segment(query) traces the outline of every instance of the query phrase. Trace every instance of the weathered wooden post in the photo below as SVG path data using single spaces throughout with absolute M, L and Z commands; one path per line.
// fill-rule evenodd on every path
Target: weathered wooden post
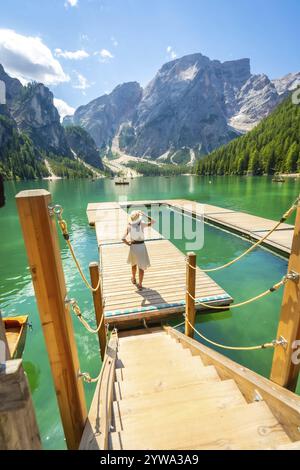
M 186 318 L 185 327 L 185 334 L 193 339 L 194 335 L 194 331 L 188 322 L 189 321 L 193 327 L 195 324 L 195 301 L 194 301 L 196 289 L 195 290 L 196 280 L 196 254 L 192 252 L 187 254 L 186 277 L 186 299 L 185 306 L 186 304 L 185 311 Z
M 296 217 L 291 253 L 289 261 L 288 272 L 295 274 L 295 281 L 289 280 L 285 286 L 284 290 L 277 336 L 277 339 L 282 338 L 287 341 L 286 347 L 278 346 L 275 348 L 270 379 L 276 383 L 293 391 L 295 391 L 300 368 L 299 360 L 293 360 L 293 355 L 295 352 L 296 340 L 300 340 L 300 280 L 297 276 L 300 272 L 300 207 L 298 207 Z
M 96 318 L 97 328 L 101 322 L 101 326 L 98 332 L 98 336 L 102 361 L 104 359 L 106 347 L 106 343 L 107 341 L 106 336 L 105 325 L 103 315 L 104 315 L 103 306 L 102 286 L 99 282 L 100 276 L 99 270 L 99 266 L 97 262 L 92 262 L 89 266 L 91 282 L 92 287 L 95 289 L 99 283 L 99 285 L 98 291 L 93 291 L 93 296 L 94 306 Z
M 28 382 L 22 366 L 22 359 L 7 361 L 5 369 L 0 372 L 0 450 L 41 450 L 41 442 L 32 401 Z
M 0 310 L 0 341 L 2 344 L 0 343 L 0 367 L 1 365 L 1 360 L 3 359 L 4 362 L 10 360 L 11 358 L 7 340 L 6 335 L 4 323 L 2 319 L 1 312 Z M 1 355 L 4 352 L 5 357 L 2 358 Z
M 83 383 L 77 376 L 80 368 L 78 354 L 74 336 L 72 320 L 66 300 L 66 288 L 58 240 L 55 219 L 49 215 L 49 206 L 51 202 L 51 194 L 45 190 L 30 190 L 21 192 L 16 196 L 16 200 L 31 272 L 38 307 L 54 382 L 61 417 L 68 449 L 78 449 L 86 420 L 87 414 Z

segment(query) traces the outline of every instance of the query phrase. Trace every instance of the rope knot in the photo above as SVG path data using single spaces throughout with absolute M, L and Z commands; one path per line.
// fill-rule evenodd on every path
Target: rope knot
M 70 304 L 74 313 L 75 313 L 77 317 L 82 317 L 82 314 L 79 306 L 76 300 L 74 299 L 73 298 L 70 302 Z
M 78 377 L 78 378 L 82 378 L 86 383 L 91 383 L 92 381 L 92 379 L 89 373 L 87 372 L 80 372 L 79 370 Z

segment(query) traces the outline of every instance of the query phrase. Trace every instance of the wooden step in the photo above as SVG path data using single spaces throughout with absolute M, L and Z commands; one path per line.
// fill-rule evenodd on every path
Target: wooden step
M 115 382 L 114 386 L 115 396 L 115 400 L 119 400 L 131 397 L 144 395 L 153 393 L 168 389 L 177 388 L 182 388 L 187 385 L 195 383 L 203 383 L 215 381 L 221 381 L 213 365 L 205 367 L 198 368 L 192 372 L 188 371 L 183 371 L 180 375 L 177 371 L 171 372 L 167 375 L 163 372 L 161 376 L 159 374 L 154 378 L 144 380 L 140 379 L 128 380 L 125 382 Z
M 149 333 L 147 333 L 147 330 L 142 330 L 137 332 L 135 331 L 131 333 L 133 334 L 128 334 L 127 336 L 123 335 L 124 336 L 119 336 L 119 344 L 125 344 L 129 343 L 133 341 L 144 341 L 151 340 L 154 338 L 168 336 L 166 332 L 162 328 L 158 328 L 156 329 L 151 329 Z
M 126 431 L 110 433 L 110 444 L 112 449 L 136 450 L 140 449 L 171 450 L 181 449 L 190 450 L 236 450 L 275 449 L 280 445 L 287 444 L 291 442 L 282 427 L 277 421 L 264 402 L 259 402 L 226 409 L 209 414 L 204 414 L 200 411 L 194 414 L 193 418 L 186 418 L 184 406 L 177 414 L 171 414 L 165 419 L 163 428 L 154 420 L 126 423 Z
M 162 358 L 166 351 L 173 351 L 177 352 L 183 350 L 182 346 L 174 342 L 169 342 L 171 343 L 166 343 L 158 345 L 150 344 L 141 345 L 140 347 L 136 347 L 131 349 L 118 349 L 118 358 L 142 358 L 150 355 L 156 353 L 160 353 Z
M 231 407 L 246 404 L 246 400 L 241 393 L 236 384 L 233 380 L 222 381 L 204 384 L 193 384 L 180 389 L 168 390 L 136 398 L 126 399 L 113 403 L 115 430 L 127 430 L 127 423 L 140 422 L 155 421 L 158 426 L 163 428 L 167 419 L 170 414 L 184 414 L 186 420 L 188 416 L 192 419 L 195 414 L 205 414 Z
M 173 347 L 167 348 L 162 351 L 158 351 L 154 350 L 142 355 L 138 353 L 128 354 L 122 354 L 118 353 L 117 355 L 116 368 L 125 367 L 133 367 L 142 365 L 144 366 L 150 364 L 154 365 L 155 364 L 159 367 L 163 362 L 171 360 L 179 357 L 187 359 L 192 357 L 191 351 L 187 348 L 183 348 L 179 346 L 174 349 Z
M 292 442 L 288 444 L 284 444 L 280 445 L 275 449 L 278 450 L 300 450 L 300 441 L 295 441 L 297 442 Z
M 196 369 L 200 367 L 204 367 L 202 362 L 200 358 L 196 356 L 193 356 L 186 358 L 186 356 L 182 357 L 178 354 L 171 359 L 161 358 L 161 362 L 158 367 L 157 363 L 152 364 L 150 363 L 145 363 L 141 365 L 137 365 L 129 367 L 125 367 L 116 369 L 116 380 L 120 381 L 135 380 L 138 382 L 139 379 L 146 380 L 150 379 L 152 377 L 156 378 L 157 376 L 167 375 L 172 372 L 176 372 L 180 373 L 186 371 L 190 371 L 192 372 Z
M 165 334 L 161 335 L 160 333 L 156 335 L 151 335 L 150 338 L 142 339 L 136 338 L 138 339 L 122 342 L 119 341 L 118 349 L 120 352 L 131 351 L 146 348 L 158 348 L 163 347 L 166 345 L 174 345 L 178 344 L 175 339 L 171 338 L 169 335 Z

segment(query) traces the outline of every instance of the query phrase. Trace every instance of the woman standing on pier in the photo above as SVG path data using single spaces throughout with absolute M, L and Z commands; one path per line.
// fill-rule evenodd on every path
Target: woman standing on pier
M 142 285 L 144 276 L 144 272 L 150 265 L 150 261 L 147 249 L 144 240 L 144 228 L 152 225 L 156 222 L 151 217 L 140 211 L 133 211 L 130 215 L 127 229 L 122 239 L 122 241 L 130 247 L 127 263 L 132 265 L 132 275 L 131 282 L 138 287 L 139 291 L 143 289 Z M 137 284 L 136 278 L 137 266 L 139 269 L 139 283 Z M 144 216 L 147 220 L 147 222 L 142 221 Z

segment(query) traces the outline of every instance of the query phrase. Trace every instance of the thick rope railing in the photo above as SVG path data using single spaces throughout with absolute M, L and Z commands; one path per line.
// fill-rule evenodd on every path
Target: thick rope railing
M 244 252 L 240 255 L 234 259 L 223 265 L 214 268 L 204 269 L 200 268 L 203 272 L 207 273 L 214 272 L 224 269 L 234 264 L 240 260 L 259 246 L 279 228 L 279 226 L 286 222 L 293 213 L 297 208 L 299 204 L 300 197 L 298 197 L 293 204 L 285 213 L 280 220 L 267 234 L 251 246 Z M 191 269 L 197 269 L 189 264 L 188 264 Z
M 101 378 L 102 380 L 102 372 L 104 369 L 107 361 L 109 357 L 107 354 L 108 342 L 108 328 L 107 330 L 107 339 L 105 351 L 105 358 L 100 370 L 100 371 L 97 377 L 93 378 L 92 378 L 88 372 L 79 372 L 78 376 L 82 378 L 87 383 L 96 383 Z M 116 334 L 117 346 L 118 349 L 119 340 L 118 335 L 118 331 L 115 327 L 112 333 Z M 100 385 L 101 387 L 101 383 L 100 381 Z
M 254 346 L 245 347 L 241 346 L 228 346 L 211 340 L 204 335 L 197 329 L 193 326 L 186 316 L 184 314 L 185 320 L 197 335 L 210 344 L 219 348 L 227 350 L 244 351 L 252 351 L 266 349 L 270 348 L 274 348 L 277 346 L 284 346 L 286 345 L 286 341 L 282 338 L 273 340 L 272 342 L 264 343 L 260 345 Z
M 109 357 L 107 354 L 108 342 L 108 328 L 107 330 L 107 339 L 105 351 L 104 356 L 105 357 L 104 362 L 103 362 L 99 373 L 97 377 L 93 378 L 91 377 L 90 373 L 86 372 L 80 372 L 78 373 L 78 377 L 83 379 L 85 383 L 97 383 L 101 377 L 102 380 L 102 373 L 106 365 L 106 363 Z M 114 328 L 113 332 L 116 336 L 117 342 L 117 349 L 118 347 L 119 340 L 118 336 L 118 332 L 116 328 Z M 102 382 L 100 382 L 100 388 Z
M 66 303 L 69 303 L 71 307 L 73 312 L 76 316 L 80 322 L 86 329 L 89 333 L 96 334 L 97 334 L 102 326 L 104 319 L 104 315 L 103 315 L 99 324 L 96 329 L 93 329 L 88 323 L 83 316 L 80 308 L 76 300 L 74 299 L 70 299 L 72 300 L 66 300 Z
M 235 304 L 228 306 L 215 306 L 201 301 L 192 296 L 188 290 L 186 290 L 186 294 L 196 303 L 194 304 L 200 305 L 206 308 L 213 309 L 217 310 L 224 309 L 228 310 L 228 308 L 232 309 L 235 308 L 239 308 L 246 305 L 256 301 L 270 294 L 279 290 L 289 279 L 288 275 L 287 275 L 279 282 L 273 285 L 272 287 L 265 291 L 245 301 Z
M 81 267 L 71 243 L 67 225 L 66 221 L 62 217 L 63 209 L 61 205 L 50 206 L 49 208 L 52 213 L 56 215 L 59 227 L 60 227 L 63 236 L 70 251 L 72 257 L 78 270 L 81 277 L 87 288 L 93 292 L 98 291 L 101 283 L 101 276 L 99 276 L 99 280 L 97 285 L 94 289 L 87 279 Z

